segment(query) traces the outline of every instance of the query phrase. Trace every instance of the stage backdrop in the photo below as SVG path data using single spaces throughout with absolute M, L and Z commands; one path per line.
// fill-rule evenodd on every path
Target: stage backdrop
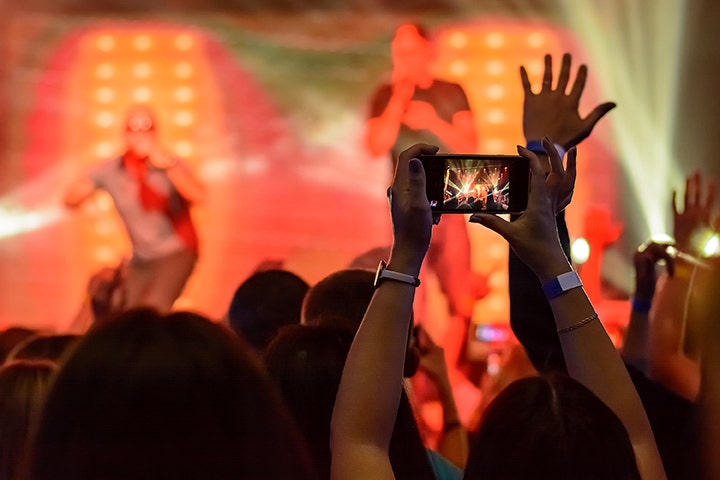
M 207 186 L 207 199 L 193 210 L 201 241 L 200 261 L 178 305 L 218 318 L 224 314 L 234 289 L 262 260 L 277 259 L 311 283 L 348 264 L 356 255 L 391 242 L 385 192 L 391 176 L 387 158 L 373 158 L 364 148 L 363 139 L 372 92 L 391 72 L 390 40 L 401 19 L 390 14 L 356 16 L 339 13 L 280 15 L 115 18 L 17 14 L 8 23 L 8 148 L 0 165 L 0 326 L 19 324 L 63 330 L 81 304 L 88 277 L 100 267 L 114 265 L 129 255 L 128 242 L 109 198 L 100 194 L 78 212 L 66 212 L 61 205 L 62 194 L 74 177 L 101 160 L 122 153 L 123 116 L 131 105 L 146 104 L 157 112 L 160 143 L 192 165 Z M 478 139 L 477 152 L 512 154 L 517 143 L 523 143 L 521 124 L 522 93 L 517 67 L 526 65 L 536 86 L 541 80 L 543 54 L 573 53 L 576 64 L 590 61 L 574 33 L 552 20 L 480 13 L 461 19 L 419 16 L 437 43 L 439 55 L 433 68 L 437 76 L 463 85 L 475 116 Z M 615 160 L 605 121 L 582 149 L 577 194 L 567 218 L 578 235 L 590 204 L 615 212 Z M 479 226 L 470 226 L 474 269 L 489 276 L 490 294 L 476 305 L 476 322 L 508 322 L 506 246 L 498 237 Z M 604 98 L 592 69 L 581 110 L 587 112 Z M 443 311 L 442 297 L 433 297 L 432 308 Z

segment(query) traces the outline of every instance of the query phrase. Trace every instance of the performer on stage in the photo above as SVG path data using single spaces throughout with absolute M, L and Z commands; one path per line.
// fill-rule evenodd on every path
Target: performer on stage
M 125 134 L 127 149 L 122 156 L 102 162 L 91 169 L 74 182 L 66 193 L 65 204 L 71 208 L 78 207 L 99 189 L 108 191 L 128 233 L 132 248 L 132 257 L 128 266 L 125 298 L 127 307 L 148 306 L 167 312 L 181 293 L 194 268 L 198 254 L 198 241 L 189 210 L 190 205 L 203 197 L 204 189 L 188 166 L 177 158 L 165 152 L 159 144 L 152 112 L 143 108 L 135 108 L 128 115 Z
M 477 149 L 475 123 L 466 94 L 460 85 L 433 78 L 431 67 L 435 59 L 435 46 L 422 28 L 414 24 L 405 24 L 398 28 L 392 42 L 393 69 L 391 82 L 380 86 L 373 96 L 366 134 L 366 148 L 375 156 L 390 155 L 394 165 L 400 152 L 416 143 L 426 143 L 439 146 L 441 152 L 472 153 Z M 447 296 L 452 323 L 443 344 L 450 360 L 457 361 L 462 359 L 470 319 L 475 301 L 487 294 L 486 278 L 470 269 L 470 245 L 465 216 L 447 214 L 434 231 L 426 263 L 437 276 L 443 293 Z

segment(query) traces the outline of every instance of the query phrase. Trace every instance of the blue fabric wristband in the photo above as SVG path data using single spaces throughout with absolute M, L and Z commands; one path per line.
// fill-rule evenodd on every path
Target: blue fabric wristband
M 639 313 L 647 313 L 650 311 L 652 303 L 651 300 L 633 298 L 632 303 L 632 311 Z
M 526 148 L 531 151 L 545 154 L 546 153 L 541 141 L 537 140 L 534 140 L 527 142 Z M 554 145 L 559 154 L 560 157 L 563 158 L 566 152 L 565 148 L 561 145 L 554 143 Z

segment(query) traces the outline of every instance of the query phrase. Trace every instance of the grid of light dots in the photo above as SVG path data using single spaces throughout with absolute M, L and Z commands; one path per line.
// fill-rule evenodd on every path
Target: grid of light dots
M 467 94 L 475 119 L 479 152 L 494 154 L 514 154 L 516 145 L 523 139 L 521 118 L 523 94 L 519 76 L 519 65 L 525 65 L 535 92 L 541 80 L 544 68 L 544 54 L 551 53 L 555 59 L 562 55 L 556 35 L 549 29 L 535 28 L 529 29 L 525 26 L 510 25 L 498 26 L 483 25 L 476 28 L 457 30 L 449 29 L 440 33 L 438 40 L 440 47 L 438 52 L 437 75 L 445 80 L 460 84 Z M 509 314 L 509 301 L 506 294 L 507 271 L 495 271 L 489 278 L 490 293 L 475 308 L 482 308 L 482 318 L 506 318 Z M 506 244 L 493 242 L 485 245 L 493 259 L 506 255 Z
M 197 38 L 190 33 L 144 32 L 121 31 L 114 33 L 102 33 L 91 38 L 89 44 L 95 64 L 90 70 L 93 78 L 90 83 L 93 87 L 88 90 L 94 110 L 88 117 L 95 134 L 91 138 L 97 139 L 92 147 L 92 155 L 97 159 L 103 159 L 120 153 L 122 147 L 119 136 L 127 109 L 134 105 L 162 106 L 163 113 L 169 112 L 172 129 L 188 129 L 196 123 L 194 103 L 198 95 L 192 85 L 195 67 L 187 54 L 197 47 Z M 179 140 L 170 145 L 174 153 L 182 157 L 191 157 L 195 150 L 189 135 L 181 135 L 185 140 Z M 170 129 L 165 126 L 163 132 Z
M 521 129 L 522 91 L 517 67 L 524 64 L 527 69 L 531 80 L 535 86 L 540 81 L 544 67 L 543 58 L 545 53 L 551 53 L 556 59 L 560 56 L 556 37 L 551 30 L 506 25 L 500 29 L 484 26 L 473 29 L 458 30 L 448 29 L 439 35 L 440 48 L 437 68 L 439 77 L 463 85 L 475 115 L 479 143 L 478 150 L 484 153 L 501 154 L 513 154 L 515 145 L 523 138 Z

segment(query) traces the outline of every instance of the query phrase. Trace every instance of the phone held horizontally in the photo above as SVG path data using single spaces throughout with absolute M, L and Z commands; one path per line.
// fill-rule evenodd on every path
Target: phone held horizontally
M 500 213 L 522 213 L 527 207 L 530 173 L 528 159 L 519 156 L 503 155 L 453 154 L 438 154 L 434 155 L 421 155 L 419 158 L 423 164 L 427 180 L 427 196 L 433 211 L 439 213 L 472 213 L 477 212 Z

